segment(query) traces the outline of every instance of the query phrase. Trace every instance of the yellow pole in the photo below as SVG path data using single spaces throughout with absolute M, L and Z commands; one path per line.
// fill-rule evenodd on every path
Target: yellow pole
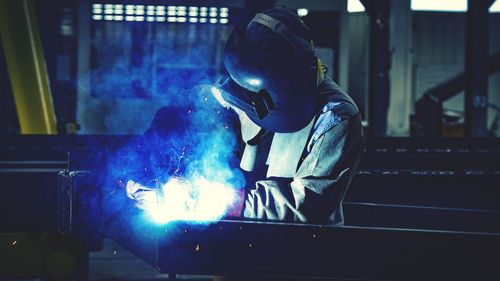
M 33 0 L 0 0 L 0 35 L 3 45 L 7 67 L 11 81 L 13 93 L 22 134 L 57 134 L 56 121 L 47 71 L 43 55 L 41 42 L 38 29 L 35 8 L 35 4 Z

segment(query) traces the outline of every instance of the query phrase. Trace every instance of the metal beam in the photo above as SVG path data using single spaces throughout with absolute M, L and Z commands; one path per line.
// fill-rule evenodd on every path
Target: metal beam
M 465 136 L 482 137 L 486 136 L 487 128 L 488 81 L 487 69 L 489 52 L 489 14 L 488 10 L 494 0 L 469 0 L 468 5 L 466 33 L 466 64 L 465 62 L 466 76 L 465 109 Z
M 459 74 L 444 82 L 426 91 L 424 95 L 432 95 L 439 99 L 442 102 L 447 100 L 455 96 L 465 89 L 466 83 L 467 73 L 465 72 Z M 488 57 L 487 62 L 487 76 L 491 75 L 499 71 L 500 71 L 500 52 L 497 52 Z
M 4 0 L 0 2 L 0 33 L 13 92 L 21 130 L 22 134 L 57 134 L 56 120 L 45 62 L 42 51 L 42 47 L 38 29 L 34 1 L 30 0 Z
M 389 105 L 390 91 L 390 83 L 389 72 L 391 63 L 390 42 L 390 27 L 389 23 L 390 15 L 390 1 L 384 0 L 363 0 L 362 2 L 370 15 L 370 36 L 369 91 L 369 125 L 368 134 L 374 136 L 385 136 L 387 132 L 387 118 Z
M 443 102 L 457 95 L 466 88 L 467 73 L 464 72 L 457 75 L 449 80 L 442 83 L 426 91 L 422 98 L 417 101 L 415 109 L 417 118 L 423 127 L 422 132 L 424 136 L 441 136 L 442 126 Z M 487 63 L 487 74 L 488 76 L 493 74 L 500 70 L 500 51 L 488 57 Z
M 407 136 L 410 132 L 410 121 L 408 117 L 411 115 L 412 107 L 412 87 L 411 83 L 412 79 L 413 64 L 412 61 L 413 57 L 412 46 L 412 21 L 411 0 L 399 0 L 397 1 L 390 1 L 391 5 L 391 28 L 390 33 L 392 56 L 392 64 L 390 72 L 390 92 L 392 93 L 389 98 L 388 121 L 388 134 L 392 136 Z

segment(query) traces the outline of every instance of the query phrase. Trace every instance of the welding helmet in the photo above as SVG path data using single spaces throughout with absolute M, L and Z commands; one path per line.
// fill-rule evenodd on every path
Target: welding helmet
M 294 12 L 282 7 L 278 7 L 256 14 L 248 24 L 239 25 L 234 28 L 226 44 L 224 52 L 224 64 L 229 75 L 221 80 L 218 87 L 222 98 L 225 102 L 242 111 L 256 124 L 262 128 L 274 132 L 283 133 L 294 132 L 303 128 L 311 121 L 318 109 L 318 98 L 316 90 L 321 73 L 321 65 L 315 54 L 309 30 L 298 16 Z

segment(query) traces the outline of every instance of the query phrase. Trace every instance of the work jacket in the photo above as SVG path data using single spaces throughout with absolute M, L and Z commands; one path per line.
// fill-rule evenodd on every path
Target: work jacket
M 326 76 L 318 88 L 322 109 L 313 119 L 307 127 L 296 133 L 284 134 L 267 134 L 256 147 L 251 147 L 247 144 L 246 149 L 252 149 L 257 152 L 255 167 L 254 171 L 247 173 L 247 186 L 243 208 L 243 217 L 252 219 L 341 225 L 343 222 L 342 201 L 354 175 L 362 152 L 364 140 L 360 115 L 358 109 L 352 99 L 334 82 Z

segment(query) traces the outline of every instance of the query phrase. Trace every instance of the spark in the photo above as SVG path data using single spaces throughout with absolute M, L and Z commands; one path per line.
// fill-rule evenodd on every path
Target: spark
M 200 250 L 200 246 L 198 243 L 195 248 L 196 251 L 198 252 Z
M 17 240 L 15 240 L 12 242 L 12 246 L 15 246 L 17 244 Z

